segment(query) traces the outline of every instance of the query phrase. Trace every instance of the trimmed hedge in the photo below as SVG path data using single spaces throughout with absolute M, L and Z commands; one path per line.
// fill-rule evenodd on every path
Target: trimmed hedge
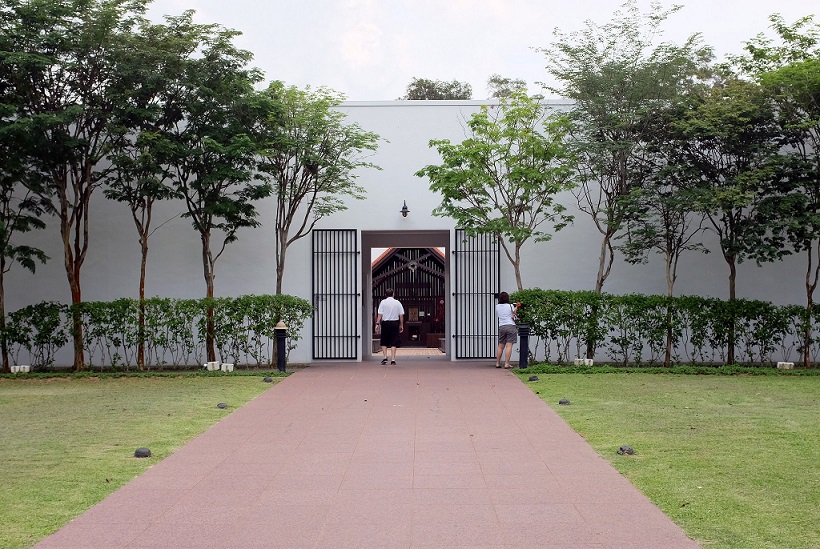
M 516 292 L 510 298 L 523 304 L 518 317 L 530 326 L 532 354 L 558 364 L 572 363 L 574 357 L 584 357 L 588 345 L 595 349 L 597 356 L 604 355 L 616 365 L 652 366 L 663 364 L 667 340 L 671 343 L 671 364 L 708 364 L 725 363 L 732 332 L 734 334 L 736 362 L 741 364 L 772 365 L 779 361 L 793 360 L 808 345 L 814 362 L 818 355 L 820 308 L 815 308 L 809 316 L 805 308 L 793 305 L 777 306 L 769 302 L 753 300 L 724 301 L 719 299 L 693 296 L 670 297 L 634 294 L 620 295 L 582 291 L 541 290 L 536 288 Z M 808 321 L 810 337 L 805 342 L 804 329 Z
M 109 367 L 128 370 L 137 365 L 137 350 L 141 340 L 145 345 L 145 368 L 161 368 L 167 365 L 178 366 L 198 365 L 204 363 L 205 347 L 206 313 L 209 307 L 214 309 L 216 350 L 221 361 L 258 366 L 271 365 L 273 358 L 276 338 L 274 328 L 281 319 L 288 327 L 288 352 L 298 344 L 304 322 L 314 314 L 311 304 L 302 298 L 285 295 L 264 295 L 192 300 L 160 298 L 147 299 L 143 303 L 145 327 L 140 331 L 140 300 L 122 299 L 110 302 L 88 302 L 71 306 L 53 302 L 44 302 L 10 313 L 5 334 L 14 360 L 18 365 L 21 353 L 26 352 L 34 369 L 52 368 L 56 352 L 68 343 L 72 328 L 71 315 L 78 308 L 82 319 L 86 360 L 89 367 Z
M 667 338 L 671 341 L 671 365 L 725 363 L 731 333 L 734 332 L 736 362 L 743 364 L 771 365 L 780 360 L 794 360 L 808 344 L 814 363 L 820 351 L 819 306 L 809 316 L 803 306 L 776 306 L 769 302 L 750 300 L 726 301 L 695 296 L 668 297 L 636 294 L 620 295 L 582 291 L 542 290 L 535 288 L 514 293 L 511 298 L 524 304 L 518 317 L 530 325 L 532 356 L 563 365 L 585 355 L 587 344 L 616 365 L 656 366 L 663 364 Z M 43 302 L 9 313 L 5 334 L 13 361 L 18 364 L 24 352 L 36 370 L 53 366 L 56 353 L 68 343 L 71 332 L 70 314 L 78 307 L 83 323 L 86 360 L 89 367 L 109 367 L 128 370 L 136 366 L 139 341 L 145 342 L 145 368 L 199 365 L 205 360 L 206 309 L 213 307 L 215 319 L 215 343 L 220 361 L 259 367 L 272 364 L 275 345 L 275 324 L 281 319 L 288 327 L 288 352 L 297 346 L 305 320 L 313 315 L 312 307 L 306 300 L 285 294 L 192 300 L 157 298 L 144 300 L 145 328 L 142 334 L 139 325 L 140 301 L 129 298 L 108 302 L 90 302 L 71 307 L 57 302 Z M 810 325 L 808 341 L 804 341 L 806 322 Z

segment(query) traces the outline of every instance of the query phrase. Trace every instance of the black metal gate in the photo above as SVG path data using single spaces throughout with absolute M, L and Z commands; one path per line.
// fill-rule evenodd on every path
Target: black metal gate
M 359 317 L 358 267 L 360 256 L 358 248 L 357 231 L 353 229 L 341 229 L 337 230 L 313 230 L 312 235 L 312 289 L 314 313 L 313 320 L 313 359 L 342 359 L 355 360 L 360 346 Z
M 497 347 L 497 321 L 495 317 L 495 305 L 500 286 L 500 249 L 498 239 L 492 235 L 478 235 L 470 238 L 463 229 L 457 229 L 455 236 L 454 258 L 455 268 L 454 286 L 455 306 L 453 336 L 456 359 L 494 358 Z

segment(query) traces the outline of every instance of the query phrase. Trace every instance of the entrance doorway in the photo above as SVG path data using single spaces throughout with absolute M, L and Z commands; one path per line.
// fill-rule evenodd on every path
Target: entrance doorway
M 450 355 L 450 334 L 449 279 L 450 263 L 447 250 L 450 245 L 450 233 L 446 231 L 419 231 L 407 232 L 385 231 L 362 231 L 363 315 L 363 333 L 370 336 L 363 339 L 362 359 L 372 358 L 379 351 L 378 336 L 373 329 L 380 300 L 384 298 L 386 289 L 392 288 L 405 310 L 405 329 L 402 335 L 399 355 L 422 356 L 426 359 L 436 356 L 447 359 Z
M 385 298 L 388 289 L 393 289 L 397 300 L 401 302 L 405 311 L 405 329 L 400 335 L 402 348 L 442 349 L 445 338 L 445 324 L 444 319 L 446 310 L 445 293 L 446 284 L 444 263 L 446 255 L 443 248 L 425 248 L 388 248 L 372 261 L 371 267 L 372 279 L 373 318 L 378 316 L 378 304 Z

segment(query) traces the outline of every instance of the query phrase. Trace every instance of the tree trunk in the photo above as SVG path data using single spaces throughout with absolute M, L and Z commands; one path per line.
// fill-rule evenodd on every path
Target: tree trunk
M 813 296 L 809 293 L 807 296 L 807 301 L 804 325 L 803 342 L 803 365 L 807 368 L 811 367 L 811 345 L 810 345 L 812 330 L 811 331 L 812 322 L 811 322 L 813 306 Z
M 210 232 L 204 232 L 201 236 L 202 246 L 203 272 L 206 283 L 206 297 L 210 299 L 214 298 L 214 282 L 213 261 L 211 256 L 210 243 Z M 210 303 L 206 309 L 206 349 L 207 361 L 211 362 L 216 360 L 214 333 L 214 312 L 213 307 Z
M 729 266 L 730 270 L 729 281 L 729 300 L 732 304 L 736 299 L 736 260 L 735 256 L 724 256 Z M 735 319 L 733 314 L 731 315 L 728 336 L 727 364 L 731 365 L 735 363 L 735 341 L 736 337 L 735 326 Z
M 4 257 L 0 259 L 0 351 L 2 354 L 2 373 L 10 373 L 10 368 L 8 346 L 9 344 L 6 332 L 5 303 L 4 280 L 6 262 Z
M 673 292 L 676 276 L 674 272 L 673 263 L 669 255 L 667 255 L 666 264 L 666 270 L 667 292 L 667 297 L 670 298 L 673 296 Z
M 82 302 L 80 285 L 78 276 L 70 276 L 70 284 L 73 306 L 71 310 L 73 333 L 74 365 L 74 370 L 77 372 L 85 370 L 83 336 L 82 313 L 79 307 Z
M 72 302 L 71 313 L 72 335 L 74 355 L 73 364 L 74 372 L 85 371 L 83 335 L 82 313 L 79 307 L 82 302 L 80 278 L 80 269 L 81 261 L 77 258 L 80 254 L 78 249 L 77 257 L 72 253 L 68 231 L 63 231 L 64 248 L 65 258 L 65 266 L 71 294 Z
M 513 267 L 518 291 L 523 289 L 520 273 L 520 250 L 521 244 L 517 242 L 512 242 L 515 246 L 513 250 L 511 251 L 505 238 L 500 233 L 492 233 L 503 251 L 505 256 Z
M 614 258 L 614 252 L 611 245 L 611 241 L 613 234 L 609 229 L 604 234 L 601 244 L 599 260 L 599 267 L 596 279 L 595 292 L 601 295 L 603 286 L 610 273 Z M 595 354 L 596 341 L 587 341 L 586 354 L 586 358 L 593 359 Z M 590 314 L 597 319 L 598 310 L 595 306 Z
M 145 325 L 145 286 L 146 272 L 148 248 L 147 235 L 140 236 L 141 250 L 141 260 L 139 286 L 139 304 L 138 327 L 138 337 L 137 360 L 138 370 L 145 370 L 145 340 L 146 336 Z
M 820 277 L 820 257 L 815 259 L 811 243 L 806 247 L 807 263 L 807 267 L 805 284 L 806 290 L 806 308 L 805 323 L 803 337 L 803 365 L 807 368 L 811 367 L 811 340 L 812 328 L 813 306 L 813 294 Z M 820 241 L 817 242 L 818 252 L 820 255 Z M 812 280 L 812 271 L 814 271 L 814 276 Z
M 667 246 L 666 253 L 666 271 L 667 289 L 666 322 L 666 336 L 664 362 L 665 367 L 671 367 L 672 341 L 673 334 L 672 325 L 672 301 L 674 286 L 676 279 L 676 272 L 677 260 L 672 258 L 674 255 L 669 246 Z
M 285 264 L 287 249 L 287 245 L 285 242 L 281 242 L 277 248 L 276 253 L 276 295 L 281 295 L 283 288 L 283 279 L 285 268 Z
M 520 254 L 521 244 L 516 241 L 515 250 L 515 257 L 514 268 L 516 280 L 518 291 L 523 291 L 523 286 L 522 279 L 520 269 Z
M 671 368 L 672 341 L 671 311 L 672 310 L 667 309 L 667 316 L 666 339 L 665 345 L 664 367 Z
M 608 230 L 604 235 L 601 244 L 601 248 L 599 258 L 599 267 L 596 280 L 595 292 L 601 294 L 603 286 L 611 271 L 611 267 L 614 259 L 614 253 L 611 245 L 612 233 Z
M 74 353 L 73 367 L 76 372 L 85 370 L 82 313 L 79 307 L 82 303 L 81 290 L 81 269 L 87 249 L 89 224 L 88 209 L 92 189 L 87 183 L 90 178 L 90 166 L 84 164 L 81 169 L 83 179 L 72 179 L 65 173 L 59 173 L 55 179 L 59 183 L 60 221 L 60 231 L 64 250 L 64 263 L 72 299 L 72 333 Z M 68 188 L 72 190 L 75 199 L 72 205 L 67 193 Z
M 214 318 L 214 309 L 212 304 L 208 304 L 206 311 L 207 320 L 206 325 L 206 339 L 207 361 L 216 361 L 215 344 L 215 340 L 214 333 L 215 329 Z M 214 290 L 213 277 L 212 275 L 208 287 L 208 297 L 213 298 Z

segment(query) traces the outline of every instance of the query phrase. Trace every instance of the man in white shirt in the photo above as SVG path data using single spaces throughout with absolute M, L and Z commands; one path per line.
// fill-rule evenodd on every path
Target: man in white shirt
M 400 342 L 400 335 L 403 331 L 404 319 L 405 312 L 401 303 L 393 297 L 394 293 L 393 289 L 386 289 L 386 298 L 380 302 L 378 309 L 378 314 L 375 327 L 376 333 L 380 332 L 380 343 L 383 356 L 382 365 L 387 364 L 388 360 L 387 348 L 390 347 L 391 351 L 390 365 L 396 365 L 396 349 Z

